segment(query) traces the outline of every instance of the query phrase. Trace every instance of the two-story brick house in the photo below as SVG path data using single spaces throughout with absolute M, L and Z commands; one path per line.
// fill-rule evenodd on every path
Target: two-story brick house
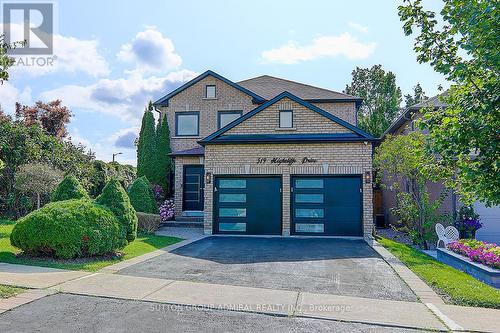
M 361 99 L 341 93 L 266 75 L 235 83 L 211 71 L 207 71 L 153 103 L 163 117 L 167 117 L 171 131 L 171 145 L 175 162 L 175 194 L 176 216 L 203 216 L 206 234 L 301 235 L 322 235 L 372 238 L 372 186 L 371 181 L 373 137 L 356 127 L 356 115 Z

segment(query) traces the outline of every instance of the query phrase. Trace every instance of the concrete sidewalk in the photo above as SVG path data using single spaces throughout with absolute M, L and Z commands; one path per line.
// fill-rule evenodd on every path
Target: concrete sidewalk
M 266 289 L 150 278 L 103 273 L 91 273 L 0 263 L 0 284 L 14 285 L 23 287 L 43 289 L 48 292 L 59 292 L 122 299 L 148 301 L 169 304 L 181 304 L 215 309 L 311 318 L 316 318 L 408 328 L 427 329 L 443 331 L 453 330 L 460 331 L 497 332 L 500 325 L 500 310 L 456 306 L 450 305 L 400 301 L 395 301 L 325 294 L 301 293 L 293 291 Z

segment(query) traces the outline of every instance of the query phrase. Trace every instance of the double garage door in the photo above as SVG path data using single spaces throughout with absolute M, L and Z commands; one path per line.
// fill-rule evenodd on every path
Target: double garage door
M 362 204 L 361 177 L 319 176 L 291 176 L 290 198 L 291 234 L 298 235 L 362 236 Z M 225 234 L 280 235 L 282 231 L 282 184 L 281 177 L 277 176 L 262 177 L 264 176 L 247 177 L 220 176 L 215 178 L 214 189 L 214 233 Z

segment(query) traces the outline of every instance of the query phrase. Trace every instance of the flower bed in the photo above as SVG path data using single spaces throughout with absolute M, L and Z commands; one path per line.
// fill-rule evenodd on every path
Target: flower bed
M 480 242 L 482 241 L 464 239 L 453 242 L 448 245 L 448 249 L 454 252 L 462 255 L 467 257 L 471 260 L 485 265 L 496 269 L 500 269 L 500 246 L 495 244 Z

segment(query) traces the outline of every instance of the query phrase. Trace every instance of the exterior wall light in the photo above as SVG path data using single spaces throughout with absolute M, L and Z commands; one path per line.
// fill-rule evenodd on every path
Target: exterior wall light
M 366 184 L 370 184 L 372 180 L 372 176 L 370 171 L 366 171 L 364 175 L 365 183 Z
M 206 172 L 205 179 L 205 184 L 210 184 L 212 179 L 212 173 L 210 172 Z

